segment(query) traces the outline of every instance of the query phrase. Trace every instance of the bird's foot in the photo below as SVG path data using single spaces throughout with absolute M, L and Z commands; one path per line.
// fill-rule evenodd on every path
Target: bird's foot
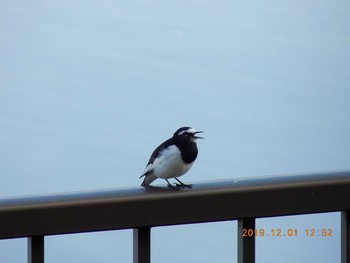
M 179 179 L 175 177 L 175 181 L 176 179 L 178 183 L 176 183 L 176 186 L 179 187 L 186 188 L 190 188 L 191 190 L 192 186 L 192 185 L 185 184 L 179 180 Z
M 171 184 L 168 184 L 168 188 L 172 190 L 179 190 L 179 188 L 177 184 L 175 184 L 175 186 Z
M 168 188 L 174 190 L 179 190 L 179 188 L 178 187 L 173 185 L 166 179 L 165 179 L 168 185 Z
M 181 183 L 175 183 L 176 187 L 188 188 L 191 189 L 192 187 L 192 185 Z

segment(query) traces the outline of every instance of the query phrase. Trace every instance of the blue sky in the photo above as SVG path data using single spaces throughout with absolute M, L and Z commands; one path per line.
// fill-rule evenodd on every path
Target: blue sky
M 350 84 L 350 18 L 348 1 L 250 1 L 131 1 L 10 1 L 0 5 L 0 162 L 1 172 L 0 197 L 137 186 L 142 182 L 138 179 L 153 149 L 181 126 L 188 125 L 205 132 L 205 139 L 199 142 L 199 156 L 191 171 L 181 179 L 186 182 L 284 174 L 349 169 L 350 145 L 349 104 Z M 236 257 L 236 221 L 152 229 L 152 262 L 232 262 Z M 301 234 L 305 228 L 333 228 L 333 238 L 263 238 L 257 240 L 257 262 L 340 262 L 339 213 L 326 214 L 260 219 L 256 222 L 259 228 L 297 228 Z M 46 237 L 46 257 L 49 262 L 114 262 L 117 257 L 121 263 L 130 261 L 132 254 L 132 230 L 98 233 Z M 0 240 L 0 262 L 24 262 L 26 258 L 26 239 Z

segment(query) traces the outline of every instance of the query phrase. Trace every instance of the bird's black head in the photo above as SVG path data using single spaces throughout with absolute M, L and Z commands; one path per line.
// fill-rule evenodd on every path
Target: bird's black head
M 189 127 L 182 127 L 175 132 L 172 138 L 175 144 L 180 150 L 182 158 L 182 160 L 186 163 L 190 163 L 194 162 L 198 154 L 198 150 L 196 142 L 197 139 L 204 139 L 196 134 L 201 133 L 203 132 L 199 131 L 195 131 L 193 128 Z
M 184 127 L 180 128 L 174 133 L 173 138 L 177 141 L 187 142 L 191 142 L 196 143 L 197 138 L 198 139 L 202 139 L 204 138 L 196 135 L 199 133 L 204 133 L 201 131 L 197 131 L 190 127 Z

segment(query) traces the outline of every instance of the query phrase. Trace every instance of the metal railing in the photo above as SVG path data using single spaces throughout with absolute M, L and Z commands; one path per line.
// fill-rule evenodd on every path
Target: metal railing
M 151 227 L 231 220 L 238 220 L 238 263 L 255 262 L 255 235 L 243 237 L 242 233 L 243 229 L 255 229 L 255 218 L 341 211 L 341 263 L 350 262 L 350 232 L 349 228 L 350 208 L 350 171 L 331 172 L 236 179 L 208 182 L 194 183 L 191 189 L 170 190 L 165 187 L 140 187 L 69 193 L 9 198 L 0 198 L 0 239 L 28 237 L 28 263 L 35 263 L 44 262 L 44 236 L 49 235 L 57 235 L 86 232 L 123 229 L 133 229 L 133 256 L 134 262 L 150 262 L 151 255 L 150 250 Z

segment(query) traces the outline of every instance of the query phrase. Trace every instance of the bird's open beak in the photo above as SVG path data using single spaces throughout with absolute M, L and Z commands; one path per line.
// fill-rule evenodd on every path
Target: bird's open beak
M 205 139 L 203 137 L 197 136 L 196 135 L 196 134 L 201 133 L 203 133 L 203 131 L 197 131 L 193 134 L 195 134 L 194 138 L 197 139 Z

